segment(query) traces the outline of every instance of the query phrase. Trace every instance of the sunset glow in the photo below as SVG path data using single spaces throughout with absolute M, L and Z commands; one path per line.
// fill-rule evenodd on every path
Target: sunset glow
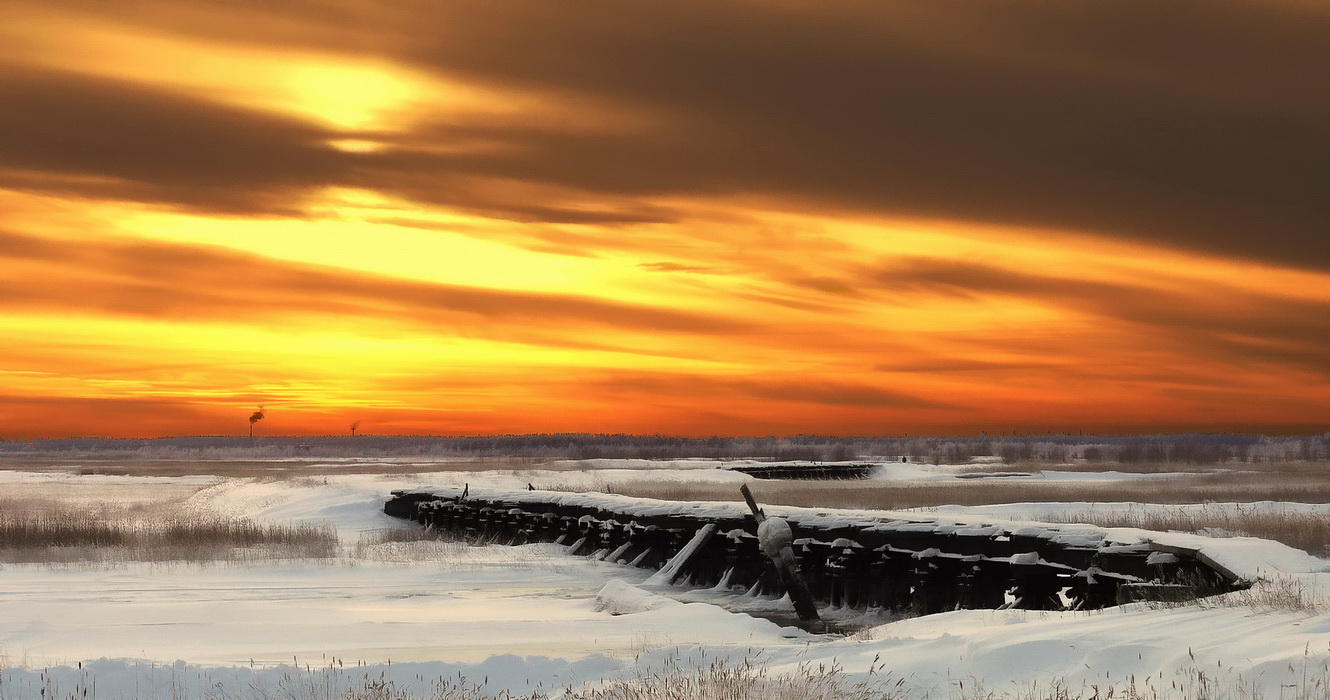
M 267 3 L 17 2 L 0 37 L 0 438 L 246 434 L 255 405 L 267 411 L 255 434 L 369 433 L 625 432 L 706 435 L 1198 431 L 1323 432 L 1330 423 L 1330 130 L 1320 68 L 1329 64 L 1330 11 L 1292 2 L 1140 6 L 1103 2 L 1038 5 L 1042 22 L 996 21 L 991 5 L 929 10 L 906 4 L 669 3 L 559 7 L 516 3 L 304 3 L 279 11 Z M 1191 27 L 1183 6 L 1208 16 L 1207 29 Z M 1131 34 L 1131 50 L 1107 34 Z

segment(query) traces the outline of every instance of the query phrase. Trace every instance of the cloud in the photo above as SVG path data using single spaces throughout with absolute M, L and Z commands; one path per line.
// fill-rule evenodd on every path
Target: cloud
M 1322 233 L 1330 212 L 1321 184 L 1330 179 L 1330 103 L 1322 98 L 1320 66 L 1330 62 L 1330 13 L 1301 3 L 1197 2 L 1145 5 L 1093 0 L 1071 4 L 1035 3 L 1019 8 L 979 5 L 921 8 L 905 3 L 856 2 L 797 7 L 780 3 L 646 3 L 598 16 L 515 3 L 449 6 L 415 25 L 446 33 L 438 41 L 408 40 L 406 54 L 421 63 L 486 82 L 573 94 L 660 116 L 647 127 L 609 135 L 538 123 L 481 127 L 485 136 L 510 147 L 453 159 L 456 168 L 619 194 L 725 194 L 755 192 L 799 197 L 875 212 L 1019 224 L 1128 237 L 1153 243 L 1318 267 L 1330 267 L 1330 242 Z
M 1023 421 L 1249 420 L 1217 402 L 1255 391 L 1269 407 L 1330 377 L 1330 305 L 1314 290 L 1265 291 L 1167 271 L 1185 256 L 1145 262 L 1155 248 L 1093 244 L 1117 252 L 1113 267 L 1072 270 L 1014 266 L 1057 255 L 993 253 L 1000 244 L 1065 252 L 1080 233 L 1316 269 L 1329 270 L 1330 101 L 1321 86 L 1330 55 L 1330 10 L 1310 2 L 1252 0 L 923 5 L 894 0 L 809 4 L 731 0 L 568 7 L 514 2 L 316 3 L 14 0 L 21 31 L 0 31 L 0 187 L 56 194 L 8 218 L 10 230 L 55 233 L 96 221 L 76 242 L 0 232 L 0 292 L 8 318 L 101 319 L 126 358 L 142 354 L 121 337 L 126 328 L 205 324 L 222 343 L 265 329 L 317 328 L 340 337 L 482 338 L 529 344 L 481 378 L 515 397 L 500 418 L 477 418 L 498 398 L 473 396 L 460 425 L 558 427 L 566 394 L 623 425 L 684 425 L 704 431 L 711 420 L 627 412 L 618 396 L 761 426 L 868 425 L 884 416 L 955 428 L 1018 417 Z M 119 240 L 115 211 L 59 218 L 96 198 L 152 203 L 223 215 L 363 219 L 574 257 L 599 297 L 436 284 L 268 259 L 214 248 Z M 322 96 L 291 93 L 254 66 L 283 66 L 307 60 L 340 100 L 338 69 L 412 78 L 386 121 L 354 132 L 314 115 Z M 104 70 L 128 36 L 189 56 L 191 40 L 222 64 L 232 49 L 264 83 L 263 99 L 247 99 L 243 82 L 153 74 L 152 59 Z M 526 392 L 535 365 L 560 375 L 582 367 L 545 348 L 622 351 L 624 367 L 661 372 L 612 374 Z M 328 196 L 329 186 L 384 194 L 380 206 Z M 938 225 L 883 226 L 881 242 L 869 222 L 921 217 Z M 401 369 L 405 384 L 420 386 L 428 363 Z M 22 365 L 61 375 L 54 362 L 24 354 Z M 899 241 L 902 255 L 936 255 L 873 263 Z M 80 37 L 119 37 L 81 45 L 59 41 L 73 28 Z M 174 371 L 167 366 L 142 383 L 163 388 Z M 966 226 L 966 221 L 1038 228 L 1035 232 Z M 68 368 L 98 347 L 67 348 Z M 369 145 L 354 153 L 330 145 L 350 139 Z M 1269 421 L 1291 422 L 1291 412 L 1268 409 Z M 993 229 L 1008 237 L 965 246 Z M 438 399 L 423 393 L 408 397 L 420 407 Z M 463 212 L 506 222 L 439 215 Z M 1322 280 L 1281 270 L 1282 279 Z
M 490 289 L 396 279 L 331 268 L 294 264 L 212 248 L 148 242 L 60 242 L 0 232 L 0 255 L 11 260 L 0 276 L 0 295 L 10 310 L 23 308 L 50 312 L 123 315 L 179 320 L 293 318 L 328 315 L 436 325 L 489 337 L 506 337 L 540 331 L 575 337 L 586 324 L 622 331 L 725 335 L 753 329 L 750 323 L 720 316 L 564 294 Z M 49 279 L 64 279 L 65 284 L 49 285 Z
M 707 402 L 735 400 L 803 404 L 816 404 L 847 408 L 933 410 L 956 410 L 955 405 L 865 383 L 820 379 L 776 377 L 744 378 L 679 374 L 638 373 L 613 375 L 601 378 L 584 380 L 579 384 L 595 386 L 596 390 L 625 396 L 643 394 L 655 397 L 704 397 Z
M 675 262 L 652 262 L 650 263 L 642 263 L 637 266 L 650 271 L 659 272 L 714 273 L 714 268 L 704 266 L 684 264 Z
M 347 179 L 355 157 L 320 144 L 330 135 L 300 121 L 220 105 L 199 98 L 118 81 L 92 78 L 65 72 L 11 69 L 0 73 L 0 185 L 151 202 L 164 202 L 217 211 L 251 212 L 296 211 L 299 197 L 309 189 Z
M 989 265 L 940 259 L 903 259 L 870 272 L 863 284 L 896 294 L 953 297 L 978 300 L 996 296 L 1023 297 L 1054 307 L 1090 314 L 1118 324 L 1130 324 L 1136 328 L 1116 328 L 1120 342 L 1149 343 L 1153 348 L 1170 350 L 1182 358 L 1202 359 L 1239 365 L 1258 363 L 1294 367 L 1330 377 L 1330 356 L 1323 350 L 1330 342 L 1330 302 L 1273 296 L 1220 284 L 1209 284 L 1190 289 L 1154 287 L 1136 283 L 1099 281 L 1019 272 Z
M 798 206 L 1022 225 L 1129 238 L 1137 241 L 1323 269 L 1330 267 L 1330 205 L 1323 190 L 1330 177 L 1330 116 L 1321 67 L 1330 63 L 1330 11 L 1313 3 L 1240 0 L 1125 4 L 1111 0 L 952 5 L 857 1 L 813 5 L 743 2 L 636 3 L 607 12 L 499 0 L 485 3 L 339 3 L 335 6 L 201 3 L 184 12 L 145 2 L 67 12 L 108 14 L 123 22 L 222 41 L 268 43 L 384 59 L 564 107 L 477 121 L 444 114 L 397 140 L 394 151 L 354 160 L 308 146 L 309 131 L 274 120 L 244 128 L 196 105 L 148 100 L 161 111 L 71 82 L 46 99 L 42 112 L 101 111 L 142 124 L 113 133 L 144 137 L 139 147 L 159 157 L 112 152 L 125 175 L 157 175 L 172 169 L 160 160 L 171 142 L 194 165 L 217 158 L 236 179 L 282 184 L 356 180 L 425 201 L 470 207 L 525 220 L 596 222 L 671 220 L 668 211 L 633 209 L 630 199 L 761 194 Z M 223 138 L 180 140 L 182 108 Z M 36 155 L 39 167 L 60 147 L 47 139 Z M 560 192 L 533 203 L 530 187 Z M 487 148 L 449 149 L 457 143 L 484 143 Z
M 958 358 L 939 358 L 889 363 L 881 363 L 874 365 L 873 370 L 884 372 L 939 374 L 981 372 L 1008 372 L 1014 370 L 1022 371 L 1035 369 L 1044 370 L 1055 368 L 1058 364 L 1051 362 L 1010 362 L 975 360 L 969 360 Z
M 0 394 L 0 435 L 7 439 L 59 436 L 92 436 L 103 435 L 153 437 L 170 434 L 217 434 L 217 426 L 224 423 L 218 418 L 225 412 L 211 406 L 203 406 L 188 398 L 164 399 L 52 396 Z

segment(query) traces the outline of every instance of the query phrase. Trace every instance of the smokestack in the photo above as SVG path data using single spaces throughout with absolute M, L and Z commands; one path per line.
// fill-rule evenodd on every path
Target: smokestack
M 256 411 L 249 416 L 250 430 L 250 437 L 253 437 L 254 424 L 265 417 L 263 406 L 261 404 Z
M 361 423 L 362 421 L 358 420 L 350 424 L 350 429 L 351 435 L 353 438 L 356 434 L 356 431 Z

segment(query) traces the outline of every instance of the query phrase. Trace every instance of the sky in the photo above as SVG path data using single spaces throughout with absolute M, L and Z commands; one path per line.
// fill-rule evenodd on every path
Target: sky
M 244 435 L 258 406 L 266 412 L 254 434 L 376 434 L 631 433 L 694 435 L 875 435 L 1027 432 L 1325 432 L 1330 416 L 1330 6 L 1318 0 L 915 2 L 399 0 L 191 0 L 6 0 L 0 52 L 0 437 Z

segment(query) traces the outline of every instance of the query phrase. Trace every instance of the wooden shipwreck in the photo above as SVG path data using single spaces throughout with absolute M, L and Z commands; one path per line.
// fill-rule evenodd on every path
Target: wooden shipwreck
M 1040 610 L 1095 609 L 1138 600 L 1184 600 L 1243 588 L 1251 584 L 1201 552 L 1144 541 L 1115 541 L 1099 528 L 1071 525 L 1013 525 L 996 522 L 896 517 L 864 511 L 768 507 L 791 526 L 795 561 L 814 600 L 821 606 L 889 609 L 924 615 L 956 609 L 1016 608 Z M 565 545 L 567 553 L 661 571 L 652 579 L 662 583 L 700 587 L 743 588 L 764 594 L 783 595 L 786 586 L 773 561 L 758 546 L 757 523 L 743 503 L 696 503 L 542 491 L 486 492 L 445 489 L 434 491 L 396 491 L 385 504 L 384 512 L 473 541 L 512 544 L 550 542 Z

